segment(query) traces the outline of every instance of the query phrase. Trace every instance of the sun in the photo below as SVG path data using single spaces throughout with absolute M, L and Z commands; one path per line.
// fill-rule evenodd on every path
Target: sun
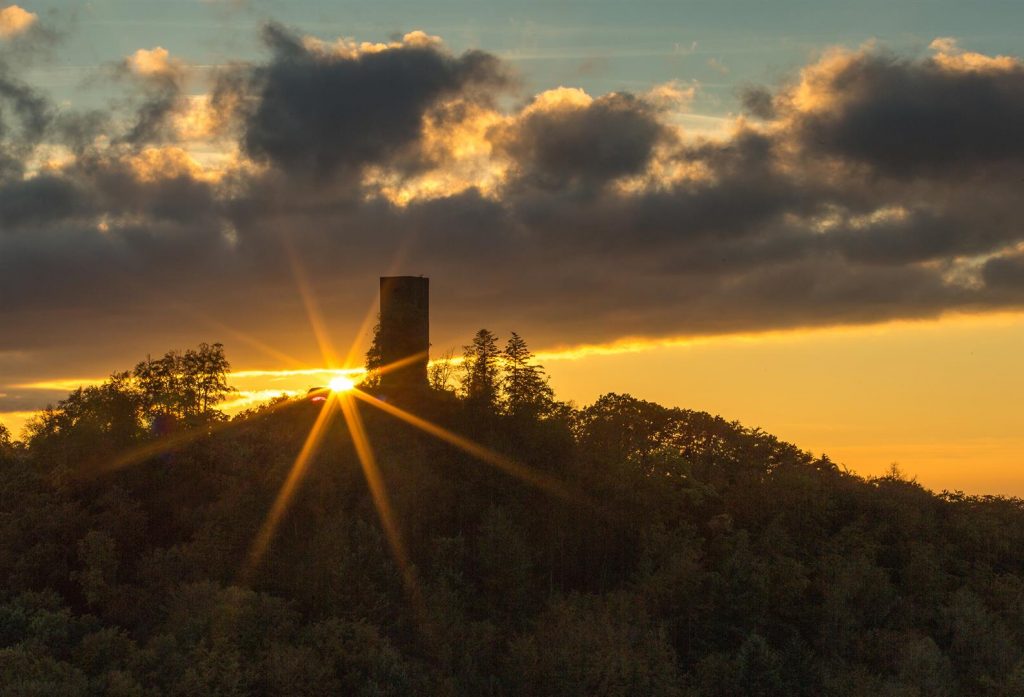
M 345 376 L 336 376 L 329 381 L 328 385 L 331 391 L 336 392 L 344 392 L 349 391 L 355 388 L 355 384 L 352 380 Z

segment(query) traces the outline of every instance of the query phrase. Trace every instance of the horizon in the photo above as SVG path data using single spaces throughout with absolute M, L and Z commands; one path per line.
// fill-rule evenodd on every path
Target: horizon
M 361 363 L 369 343 L 377 275 L 420 272 L 433 278 L 433 355 L 465 345 L 479 327 L 522 334 L 548 371 L 557 397 L 583 405 L 610 391 L 713 414 L 764 430 L 866 476 L 882 475 L 893 462 L 930 489 L 1024 496 L 1024 373 L 1016 362 L 1024 343 L 1024 233 L 1019 229 L 1024 69 L 1018 40 L 1024 9 L 1008 3 L 984 17 L 951 4 L 839 12 L 842 4 L 781 3 L 772 12 L 747 2 L 717 12 L 699 3 L 645 4 L 628 13 L 611 3 L 550 8 L 495 5 L 489 17 L 461 2 L 364 7 L 312 2 L 135 3 L 111 0 L 70 11 L 54 1 L 0 5 L 0 78 L 7 86 L 0 156 L 0 422 L 14 429 L 81 381 L 99 380 L 150 355 L 209 341 L 223 342 L 246 397 L 316 386 L 293 372 L 330 366 L 320 333 Z

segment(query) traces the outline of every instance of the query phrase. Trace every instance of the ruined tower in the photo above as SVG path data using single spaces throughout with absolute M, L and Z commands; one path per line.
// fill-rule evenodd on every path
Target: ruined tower
M 387 368 L 381 377 L 382 387 L 394 389 L 407 389 L 427 386 L 427 368 L 429 349 L 429 279 L 424 277 L 404 276 L 380 277 L 380 314 L 378 339 L 382 364 Z

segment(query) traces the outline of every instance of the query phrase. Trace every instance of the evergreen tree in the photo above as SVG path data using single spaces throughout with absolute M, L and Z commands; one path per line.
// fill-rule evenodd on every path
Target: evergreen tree
M 475 335 L 471 344 L 464 346 L 462 386 L 463 393 L 468 403 L 476 408 L 491 411 L 496 409 L 500 389 L 499 364 L 501 355 L 497 345 L 497 337 L 487 329 L 480 329 Z
M 533 355 L 528 348 L 526 342 L 516 332 L 512 332 L 507 342 L 502 355 L 505 373 L 502 386 L 505 398 L 505 408 L 509 414 L 537 416 L 542 415 L 549 410 L 554 400 L 553 393 L 542 365 L 533 364 Z
M 329 425 L 264 556 L 253 566 L 252 544 L 320 412 L 301 399 L 279 401 L 237 416 L 222 429 L 195 428 L 165 440 L 154 435 L 144 403 L 195 410 L 217 398 L 218 353 L 201 348 L 144 362 L 157 388 L 173 377 L 176 393 L 148 396 L 132 372 L 115 373 L 106 383 L 77 390 L 32 422 L 21 445 L 0 426 L 0 695 L 406 695 L 662 695 L 674 697 L 817 696 L 1016 697 L 1024 693 L 1024 499 L 931 492 L 897 470 L 866 480 L 765 433 L 707 413 L 659 405 L 612 393 L 572 415 L 574 429 L 561 441 L 556 402 L 541 422 L 451 408 L 451 399 L 422 400 L 416 414 L 508 456 L 517 465 L 491 477 L 483 460 L 368 406 L 360 411 L 416 582 L 414 598 L 390 546 L 352 436 L 340 415 Z M 509 409 L 548 393 L 546 381 L 517 334 L 502 351 L 484 330 L 467 349 L 466 393 Z M 140 454 L 127 465 L 106 467 L 124 454 Z
M 384 364 L 381 342 L 381 326 L 379 322 L 374 326 L 372 340 L 369 349 L 367 350 L 365 363 L 366 373 L 361 385 L 365 389 L 374 389 L 379 388 L 381 380 L 381 375 L 380 371 Z

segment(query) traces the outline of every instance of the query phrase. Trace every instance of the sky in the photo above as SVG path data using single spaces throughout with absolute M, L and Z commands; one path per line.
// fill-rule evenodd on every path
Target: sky
M 895 463 L 930 488 L 1024 495 L 1024 373 L 1018 365 L 1024 344 L 1024 70 L 1020 49 L 1024 7 L 1020 2 L 473 2 L 147 1 L 33 2 L 0 6 L 0 420 L 17 432 L 36 409 L 145 357 L 210 341 L 224 342 L 241 392 L 234 408 L 275 393 L 322 384 L 324 362 L 308 313 L 314 304 L 334 345 L 360 355 L 368 343 L 380 274 L 429 275 L 434 353 L 460 347 L 483 325 L 504 336 L 514 329 L 540 354 L 559 396 L 582 405 L 609 391 L 714 413 L 766 430 L 869 476 Z

